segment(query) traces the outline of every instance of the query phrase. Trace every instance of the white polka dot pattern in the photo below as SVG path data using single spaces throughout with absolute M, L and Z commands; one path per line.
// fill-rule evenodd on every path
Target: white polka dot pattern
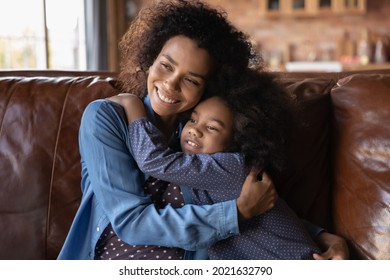
M 110 224 L 101 235 L 97 243 L 95 251 L 95 259 L 103 260 L 124 259 L 138 259 L 180 260 L 184 258 L 184 250 L 179 248 L 168 247 L 148 245 L 130 245 L 119 239 L 112 229 Z M 149 177 L 144 184 L 144 192 L 150 196 L 152 201 L 157 208 L 162 208 L 168 204 L 175 208 L 182 207 L 184 204 L 184 200 L 179 186 L 151 177 Z
M 159 179 L 191 187 L 193 203 L 198 204 L 208 204 L 237 198 L 240 193 L 246 174 L 242 157 L 233 153 L 222 153 L 210 155 L 187 155 L 183 153 L 177 153 L 163 145 L 164 141 L 158 130 L 147 119 L 140 119 L 129 126 L 131 144 L 135 160 L 145 172 Z M 210 259 L 312 259 L 312 252 L 319 252 L 318 248 L 311 239 L 299 219 L 281 199 L 274 208 L 262 215 L 255 218 L 244 224 L 240 225 L 240 235 L 231 237 L 216 244 L 209 249 Z
M 301 259 L 313 259 L 312 254 L 321 252 L 316 244 L 312 240 L 306 231 L 301 220 L 292 211 L 282 199 L 279 199 L 275 207 L 271 210 L 247 222 L 240 225 L 240 235 L 231 237 L 216 244 L 209 249 L 209 253 L 210 259 L 258 259 L 275 260 L 282 259 L 286 260 Z

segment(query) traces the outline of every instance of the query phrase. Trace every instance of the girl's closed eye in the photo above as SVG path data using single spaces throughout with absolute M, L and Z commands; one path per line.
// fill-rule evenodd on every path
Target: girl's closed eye
M 220 130 L 213 126 L 207 126 L 207 129 L 210 131 L 215 132 L 213 131 L 217 132 Z
M 192 124 L 196 123 L 196 120 L 192 118 L 191 117 L 188 121 L 190 123 L 194 123 Z

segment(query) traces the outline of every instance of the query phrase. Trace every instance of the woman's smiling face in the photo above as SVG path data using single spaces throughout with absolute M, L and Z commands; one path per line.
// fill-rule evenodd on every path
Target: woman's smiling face
M 166 42 L 158 56 L 150 68 L 147 82 L 148 92 L 152 107 L 155 113 L 162 117 L 175 115 L 193 108 L 199 101 L 204 92 L 207 79 L 211 75 L 214 68 L 213 60 L 211 56 L 205 49 L 199 48 L 193 40 L 183 36 L 174 36 Z
M 184 127 L 181 136 L 180 144 L 183 152 L 191 154 L 200 153 L 205 153 L 209 154 L 227 151 L 231 146 L 233 139 L 233 115 L 223 99 L 219 97 L 211 97 L 198 104 L 193 111 L 189 120 Z

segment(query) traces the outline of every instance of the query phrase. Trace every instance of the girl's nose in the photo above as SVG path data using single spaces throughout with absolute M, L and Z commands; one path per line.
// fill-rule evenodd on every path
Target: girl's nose
M 189 134 L 193 136 L 198 138 L 202 137 L 202 133 L 197 129 L 193 127 L 189 129 Z

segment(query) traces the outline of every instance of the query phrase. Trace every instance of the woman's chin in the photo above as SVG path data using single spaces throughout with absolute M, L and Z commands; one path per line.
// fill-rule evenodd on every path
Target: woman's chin
M 177 114 L 181 112 L 181 108 L 180 103 L 169 103 L 164 101 L 160 99 L 156 93 L 152 93 L 154 94 L 150 94 L 149 98 L 150 98 L 152 108 L 155 113 L 161 116 L 168 116 Z

